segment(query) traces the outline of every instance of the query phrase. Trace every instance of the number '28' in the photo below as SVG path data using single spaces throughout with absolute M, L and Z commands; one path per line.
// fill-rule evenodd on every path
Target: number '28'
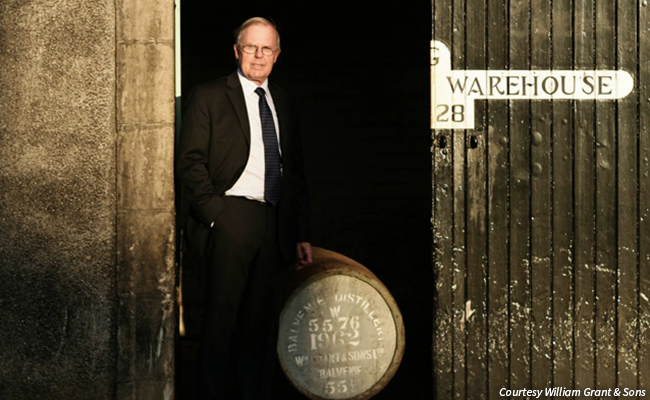
M 464 113 L 465 109 L 463 104 L 455 104 L 450 107 L 448 104 L 441 104 L 436 107 L 437 114 L 436 115 L 436 122 L 448 122 L 450 114 L 452 122 L 462 122 L 466 119 Z

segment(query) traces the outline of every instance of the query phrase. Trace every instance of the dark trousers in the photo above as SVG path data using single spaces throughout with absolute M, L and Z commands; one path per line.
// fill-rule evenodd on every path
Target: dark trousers
M 211 231 L 207 255 L 206 308 L 199 357 L 199 381 L 201 398 L 225 400 L 258 400 L 271 398 L 272 378 L 276 359 L 277 325 L 280 306 L 279 297 L 287 271 L 283 264 L 277 237 L 277 207 L 238 197 L 224 197 L 224 208 Z

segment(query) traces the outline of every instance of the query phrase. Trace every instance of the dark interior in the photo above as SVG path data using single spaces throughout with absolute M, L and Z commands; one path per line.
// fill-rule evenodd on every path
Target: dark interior
M 232 33 L 241 22 L 253 16 L 263 16 L 276 22 L 281 36 L 282 52 L 270 78 L 289 90 L 299 99 L 305 160 L 312 208 L 312 244 L 344 254 L 369 268 L 391 291 L 402 312 L 406 329 L 406 349 L 402 363 L 391 383 L 374 399 L 432 399 L 433 395 L 431 356 L 434 286 L 431 258 L 431 169 L 429 117 L 429 44 L 431 36 L 431 3 L 424 1 L 396 3 L 381 7 L 379 2 L 355 2 L 336 0 L 323 3 L 280 1 L 207 1 L 182 3 L 182 86 L 185 95 L 195 84 L 229 74 L 236 68 Z M 195 368 L 202 307 L 202 272 L 184 269 L 183 274 L 184 304 L 187 335 L 179 339 L 177 347 L 177 399 L 193 399 Z M 277 399 L 287 400 L 303 398 L 280 373 L 277 380 Z

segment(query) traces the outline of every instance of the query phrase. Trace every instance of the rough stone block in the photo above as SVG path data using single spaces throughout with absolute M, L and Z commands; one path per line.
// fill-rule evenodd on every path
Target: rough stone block
M 175 388 L 171 380 L 165 381 L 143 381 L 118 384 L 117 389 L 117 399 L 124 400 L 147 400 L 151 399 L 162 400 L 170 400 L 175 398 Z
M 174 124 L 175 95 L 174 90 L 174 50 L 172 44 L 140 43 L 134 43 L 118 42 L 117 49 L 117 118 L 118 124 Z
M 115 3 L 118 15 L 117 22 L 117 40 L 141 40 L 174 41 L 174 0 L 169 0 L 164 2 L 164 6 L 151 6 L 156 2 L 142 1 L 119 0 Z
M 163 382 L 163 381 L 154 382 L 148 381 L 141 382 L 137 382 L 134 389 L 135 395 L 134 399 L 151 399 L 170 400 L 174 399 L 174 387 L 172 381 Z
M 131 126 L 123 126 L 118 139 L 117 177 L 118 195 L 118 209 L 160 209 L 169 208 L 174 203 L 174 178 L 173 169 L 174 147 L 174 125 L 162 126 Z
M 0 268 L 0 319 L 4 327 L 0 337 L 0 398 L 5 399 L 83 399 L 87 389 L 94 388 L 98 400 L 112 397 L 115 362 L 113 334 L 115 328 L 114 305 L 109 293 L 114 293 L 114 289 L 107 292 L 102 286 L 101 279 L 94 282 L 72 274 L 61 265 L 28 269 L 14 263 L 15 270 Z M 0 257 L 0 266 L 7 265 Z
M 38 399 L 65 400 L 87 399 L 89 394 L 99 400 L 115 398 L 116 333 L 115 258 L 115 15 L 114 2 L 105 0 L 41 2 L 5 0 L 0 8 L 0 243 L 0 400 Z
M 155 294 L 160 293 L 166 294 L 172 292 L 175 284 L 174 226 L 175 222 L 173 210 L 131 210 L 118 212 L 118 264 L 117 281 L 118 293 L 122 295 L 133 293 Z
M 119 301 L 118 324 L 118 346 L 120 353 L 118 368 L 118 373 L 120 377 L 120 384 L 124 384 L 142 381 L 161 381 L 174 375 L 174 338 L 176 326 L 173 297 L 172 293 L 162 294 L 147 296 L 134 294 L 122 296 Z
M 118 399 L 125 399 L 132 398 L 125 395 L 134 389 L 128 385 L 136 379 L 135 374 L 136 344 L 135 338 L 136 326 L 135 319 L 137 298 L 135 294 L 124 294 L 119 297 L 117 319 L 117 343 L 118 355 L 117 359 L 118 395 Z
M 123 400 L 131 400 L 131 399 L 135 400 L 136 398 L 135 384 L 131 382 L 124 383 L 118 383 L 117 388 L 117 394 L 116 399 Z
M 0 55 L 2 70 L 0 74 L 0 91 L 2 99 L 0 103 L 0 128 L 9 129 L 13 138 L 18 130 L 36 136 L 37 141 L 49 140 L 54 145 L 60 142 L 57 134 L 64 132 L 76 132 L 94 135 L 100 132 L 106 135 L 114 121 L 112 113 L 114 109 L 115 34 L 114 3 L 110 1 L 92 0 L 82 2 L 61 0 L 55 7 L 44 2 L 30 2 L 7 0 L 2 2 L 0 14 Z
M 174 349 L 175 319 L 173 295 L 167 294 L 158 298 L 138 297 L 136 307 L 136 360 L 135 369 L 137 376 L 141 379 L 161 380 L 173 376 L 174 362 Z

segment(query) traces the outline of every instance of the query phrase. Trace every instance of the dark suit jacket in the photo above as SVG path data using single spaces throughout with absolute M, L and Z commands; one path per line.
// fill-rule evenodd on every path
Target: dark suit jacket
M 177 172 L 183 184 L 184 197 L 189 205 L 185 234 L 189 245 L 202 254 L 210 224 L 219 218 L 223 206 L 222 197 L 226 191 L 234 185 L 242 173 L 248 160 L 250 145 L 250 129 L 245 101 L 237 71 L 227 77 L 201 84 L 194 88 L 187 100 L 187 106 L 182 118 L 182 131 L 179 144 Z M 293 97 L 276 85 L 269 82 L 269 88 L 276 110 L 279 126 L 283 169 L 279 215 L 279 239 L 282 251 L 288 263 L 295 261 L 296 242 L 309 241 L 308 226 L 309 209 L 299 125 Z

